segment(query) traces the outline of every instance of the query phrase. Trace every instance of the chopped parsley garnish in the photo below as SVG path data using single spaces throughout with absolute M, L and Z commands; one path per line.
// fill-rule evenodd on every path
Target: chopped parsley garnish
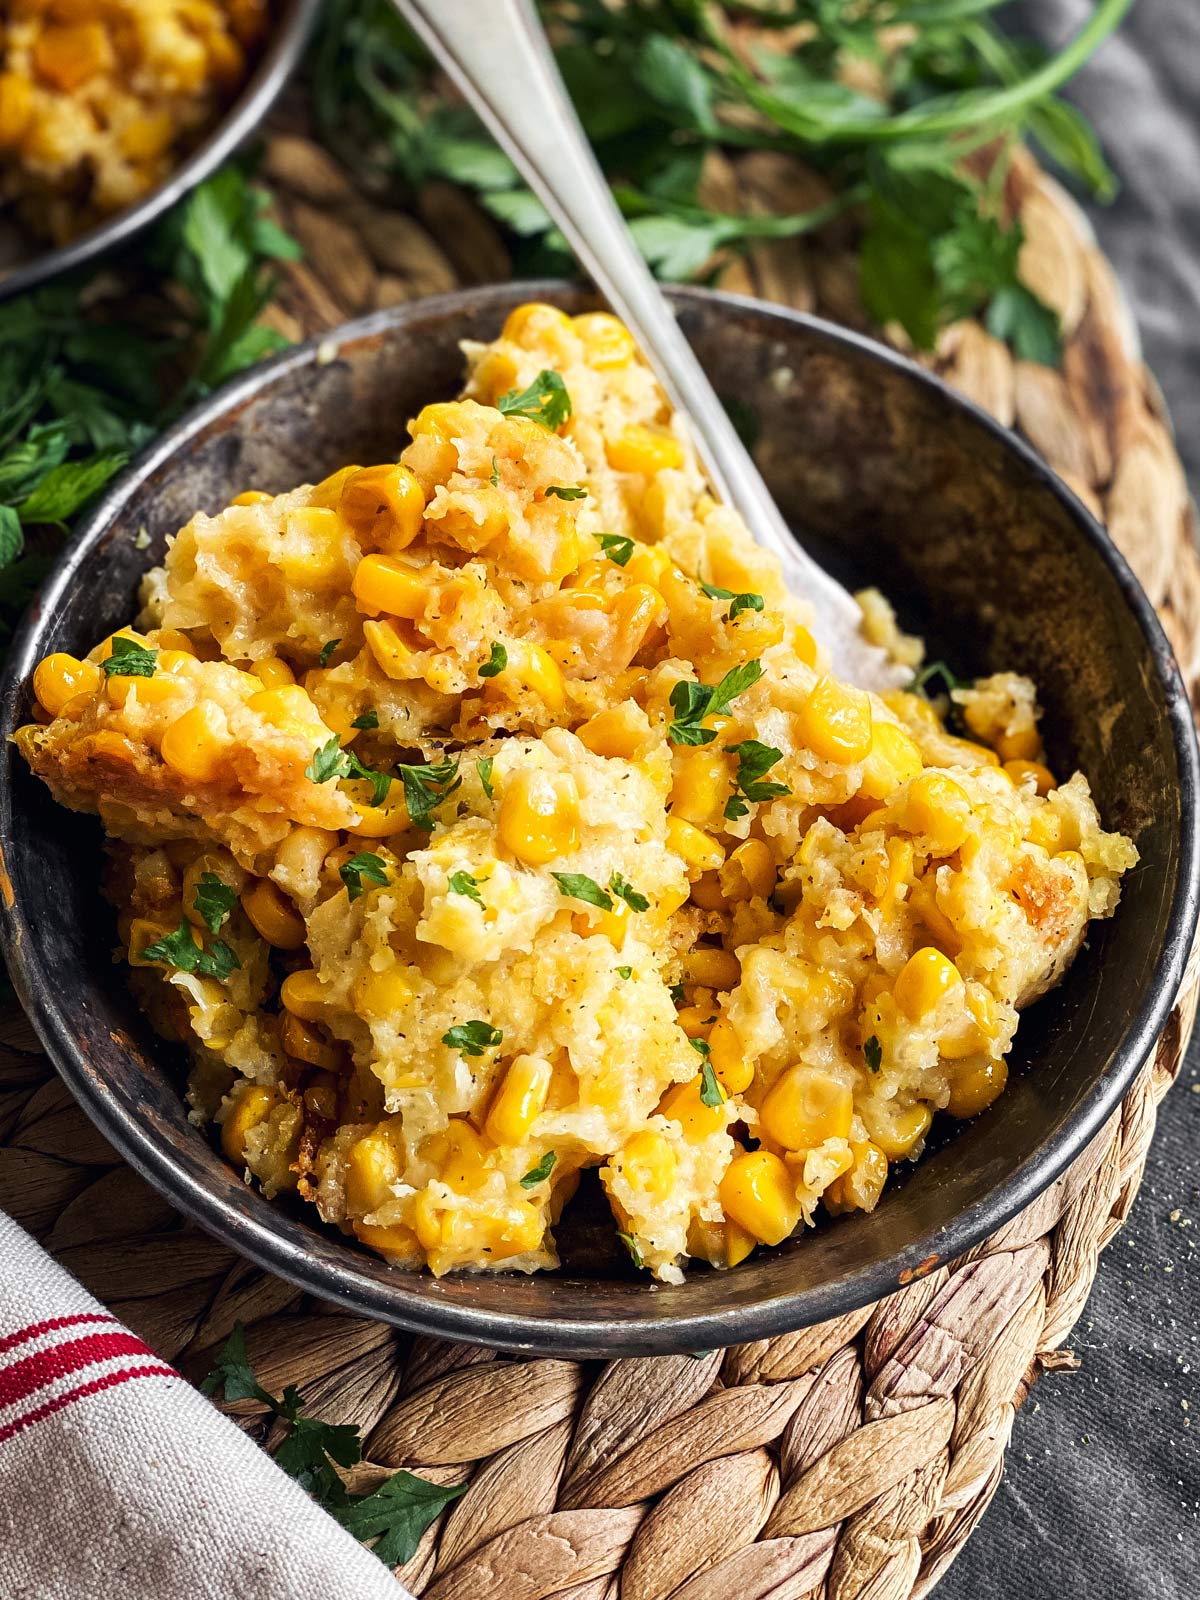
M 422 765 L 399 765 L 398 770 L 403 786 L 406 805 L 412 825 L 427 831 L 432 830 L 434 810 L 461 786 L 458 758 L 447 758 L 438 763 Z
M 711 1052 L 710 1047 L 707 1041 L 701 1038 L 688 1037 L 688 1044 L 701 1056 L 706 1063 L 709 1061 Z
M 702 1104 L 710 1108 L 716 1108 L 722 1105 L 726 1097 L 721 1087 L 710 1059 L 706 1055 L 702 1064 L 700 1098 Z
M 645 912 L 650 907 L 648 898 L 635 890 L 619 872 L 614 871 L 610 879 L 608 887 L 612 894 L 624 901 L 633 912 Z
M 678 1010 L 686 1004 L 686 997 L 685 986 L 681 981 L 668 986 L 668 992 L 673 1003 Z
M 368 1494 L 351 1494 L 337 1469 L 354 1467 L 362 1458 L 362 1442 L 358 1426 L 350 1423 L 332 1424 L 304 1415 L 298 1389 L 289 1385 L 278 1398 L 260 1386 L 247 1357 L 244 1326 L 238 1321 L 201 1388 L 206 1395 L 222 1393 L 226 1401 L 253 1399 L 267 1407 L 285 1432 L 274 1458 L 276 1464 L 291 1476 L 358 1540 L 374 1540 L 372 1551 L 389 1569 L 410 1561 L 426 1529 L 447 1504 L 464 1493 L 466 1484 L 443 1486 L 400 1469 Z
M 543 369 L 525 390 L 512 389 L 501 395 L 497 402 L 497 409 L 505 416 L 523 417 L 550 431 L 555 431 L 570 417 L 572 410 L 570 398 L 561 375 L 554 370 Z
M 492 776 L 495 758 L 490 756 L 477 760 L 476 767 L 482 787 L 486 796 L 490 801 L 494 796 L 492 781 Z
M 359 852 L 339 868 L 339 874 L 347 890 L 349 900 L 353 902 L 364 892 L 365 880 L 378 886 L 386 886 L 389 881 L 384 861 L 377 855 L 370 852 Z
M 604 554 L 618 566 L 626 567 L 634 551 L 634 540 L 630 537 L 603 533 L 596 536 Z
M 764 610 L 764 600 L 762 595 L 751 592 L 738 593 L 718 586 L 700 582 L 700 588 L 711 599 L 722 599 L 731 601 L 727 614 L 727 620 L 734 621 L 742 611 L 749 610 L 760 612 Z
M 565 501 L 575 501 L 587 497 L 588 492 L 586 488 L 581 486 L 563 486 L 553 485 L 547 487 L 545 491 L 545 497 L 555 497 Z
M 173 933 L 146 947 L 141 953 L 141 960 L 152 963 L 160 962 L 176 970 L 215 978 L 223 983 L 241 963 L 235 952 L 222 940 L 213 940 L 206 949 L 197 944 L 191 924 L 184 920 Z
M 550 1175 L 556 1163 L 557 1156 L 555 1151 L 551 1150 L 547 1152 L 537 1164 L 522 1176 L 519 1181 L 522 1188 L 529 1189 L 546 1180 Z
M 508 665 L 508 656 L 506 648 L 502 643 L 495 641 L 491 643 L 489 660 L 479 668 L 479 676 L 486 679 L 498 676 Z
M 638 1245 L 633 1236 L 629 1232 L 618 1231 L 617 1238 L 626 1246 L 635 1267 L 644 1268 L 644 1261 Z
M 99 664 L 107 677 L 124 676 L 148 678 L 154 676 L 156 669 L 157 651 L 146 647 L 127 637 L 118 635 L 113 638 L 110 655 Z
M 871 1035 L 865 1042 L 863 1048 L 864 1057 L 869 1070 L 873 1073 L 879 1072 L 882 1064 L 882 1048 L 878 1039 L 875 1035 Z
M 632 976 L 632 966 L 620 966 L 615 969 L 620 977 L 625 980 L 629 980 Z
M 210 932 L 215 934 L 229 917 L 238 899 L 237 892 L 224 883 L 214 872 L 204 872 L 199 879 L 193 901 L 194 908 L 199 914 Z
M 738 755 L 739 765 L 735 780 L 735 788 L 746 798 L 742 800 L 736 792 L 726 803 L 724 813 L 727 820 L 735 820 L 748 814 L 746 801 L 757 802 L 791 794 L 787 785 L 773 780 L 764 781 L 764 774 L 782 758 L 782 751 L 753 739 L 727 747 L 731 753 Z
M 305 769 L 305 774 L 313 783 L 322 784 L 333 779 L 360 778 L 370 783 L 372 790 L 371 804 L 377 807 L 384 803 L 393 781 L 393 776 L 367 768 L 352 750 L 342 750 L 335 734 L 327 743 L 315 750 L 312 759 Z
M 596 907 L 603 911 L 611 911 L 613 907 L 612 897 L 593 879 L 583 874 L 554 872 L 550 875 L 555 879 L 563 895 L 583 901 Z
M 498 1047 L 502 1041 L 503 1033 L 487 1022 L 480 1020 L 472 1020 L 466 1023 L 452 1026 L 442 1038 L 442 1042 L 468 1056 L 480 1057 L 489 1049 Z
M 715 731 L 701 726 L 706 716 L 728 713 L 733 701 L 762 677 L 763 668 L 758 660 L 752 660 L 732 669 L 715 685 L 711 686 L 680 680 L 671 691 L 670 704 L 675 716 L 668 728 L 668 737 L 674 743 L 688 745 L 703 745 L 712 742 L 716 736 Z
M 338 638 L 332 638 L 323 644 L 318 657 L 318 663 L 321 668 L 327 667 L 332 656 L 342 641 Z
M 459 870 L 450 874 L 448 880 L 448 886 L 451 893 L 467 897 L 483 907 L 483 900 L 478 888 L 477 879 L 465 870 Z
M 491 471 L 489 475 L 489 481 L 494 486 L 498 486 L 500 477 L 497 458 L 493 455 L 492 460 Z
M 948 693 L 953 690 L 969 687 L 970 680 L 958 677 L 944 661 L 938 660 L 927 664 L 915 674 L 909 686 L 910 691 L 924 694 L 928 697 L 931 685 L 940 680 L 942 685 L 941 689 L 933 688 L 933 694 Z
M 378 729 L 379 725 L 378 712 L 371 707 L 354 720 L 351 725 L 355 729 L 363 731 L 372 731 Z

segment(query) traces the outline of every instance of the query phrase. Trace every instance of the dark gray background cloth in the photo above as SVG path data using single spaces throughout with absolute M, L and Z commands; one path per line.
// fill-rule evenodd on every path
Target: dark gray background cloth
M 1082 1359 L 1081 1371 L 1045 1377 L 1017 1420 L 1003 1483 L 976 1534 L 937 1591 L 943 1600 L 1200 1600 L 1200 1046 L 1193 1045 L 1185 1070 L 1160 1112 L 1158 1132 L 1132 1219 L 1102 1259 L 1091 1300 L 1069 1343 Z M 1132 14 L 1070 90 L 1098 127 L 1123 188 L 1112 208 L 1091 210 L 1100 241 L 1120 272 L 1142 331 L 1146 355 L 1166 394 L 1194 492 L 1200 491 L 1200 0 L 1135 0 Z M 1004 13 L 1011 30 L 1058 44 L 1087 17 L 1093 0 L 1027 0 Z

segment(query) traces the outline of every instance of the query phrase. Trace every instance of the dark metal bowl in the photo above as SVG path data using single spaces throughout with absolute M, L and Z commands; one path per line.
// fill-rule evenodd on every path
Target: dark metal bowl
M 881 584 L 939 654 L 969 673 L 1010 666 L 1038 679 L 1053 768 L 1087 772 L 1106 825 L 1133 834 L 1141 854 L 1114 920 L 1097 924 L 1063 985 L 1023 1017 L 1008 1092 L 974 1123 L 946 1129 L 925 1159 L 888 1188 L 878 1209 L 826 1225 L 723 1274 L 698 1267 L 681 1287 L 658 1287 L 630 1273 L 566 1267 L 555 1275 L 430 1275 L 399 1272 L 315 1220 L 248 1189 L 185 1115 L 178 1068 L 136 1009 L 110 956 L 114 929 L 96 889 L 100 833 L 93 822 L 58 811 L 6 742 L 0 794 L 0 932 L 14 982 L 60 1072 L 104 1135 L 183 1211 L 250 1257 L 332 1302 L 412 1328 L 522 1350 L 602 1354 L 697 1350 L 775 1334 L 866 1304 L 981 1241 L 1058 1176 L 1114 1110 L 1164 1026 L 1182 976 L 1198 913 L 1197 754 L 1188 700 L 1169 646 L 1138 583 L 1097 523 L 1023 444 L 943 386 L 884 348 L 813 319 L 727 296 L 680 290 L 674 296 L 682 324 L 719 389 L 755 424 L 759 459 L 783 510 L 830 567 Z M 28 674 L 50 650 L 84 651 L 132 616 L 139 576 L 162 557 L 165 539 L 198 508 L 215 511 L 249 486 L 279 491 L 355 460 L 395 459 L 407 420 L 426 400 L 453 395 L 460 378 L 459 339 L 494 337 L 508 308 L 533 294 L 581 310 L 590 296 L 560 284 L 474 290 L 384 312 L 297 349 L 237 380 L 178 424 L 125 472 L 56 567 L 13 648 L 0 694 L 0 734 L 29 718 Z
M 33 237 L 24 242 L 17 233 L 18 255 L 8 255 L 8 232 L 5 237 L 6 254 L 0 261 L 0 302 L 46 282 L 124 244 L 165 213 L 190 190 L 214 172 L 260 124 L 300 60 L 321 7 L 321 0 L 277 0 L 274 17 L 253 69 L 233 104 L 191 153 L 162 184 L 137 203 L 112 216 L 63 247 L 45 248 Z

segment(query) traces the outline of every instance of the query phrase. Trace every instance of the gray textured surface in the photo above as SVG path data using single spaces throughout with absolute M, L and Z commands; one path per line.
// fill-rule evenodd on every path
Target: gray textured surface
M 1103 1258 L 1091 1301 L 1070 1343 L 1084 1363 L 1080 1372 L 1046 1378 L 1017 1422 L 1004 1481 L 988 1514 L 937 1593 L 941 1600 L 1196 1600 L 1200 1586 L 1200 1045 L 1194 1045 L 1180 1082 L 1163 1106 L 1143 1188 L 1129 1225 Z M 1130 293 L 1144 338 L 1146 354 L 1167 395 L 1194 490 L 1200 491 L 1200 0 L 1138 0 L 1119 37 L 1107 45 L 1071 91 L 1100 129 L 1124 188 L 1114 207 L 1094 213 L 1098 234 Z M 1028 0 L 1012 9 L 1013 28 L 1059 41 L 1092 9 L 1088 0 Z

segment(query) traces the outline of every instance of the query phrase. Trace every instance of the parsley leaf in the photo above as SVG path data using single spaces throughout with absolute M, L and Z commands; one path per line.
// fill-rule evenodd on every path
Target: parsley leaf
M 364 731 L 372 731 L 378 729 L 379 725 L 378 713 L 375 709 L 371 708 L 356 717 L 351 725 L 353 728 Z
M 110 656 L 99 664 L 107 677 L 122 676 L 150 678 L 156 673 L 157 651 L 146 647 L 127 637 L 118 635 L 113 638 Z
M 318 663 L 321 668 L 327 667 L 332 656 L 342 641 L 338 638 L 332 638 L 323 644 L 318 657 Z
M 339 875 L 347 890 L 349 902 L 353 902 L 365 891 L 364 879 L 378 886 L 386 886 L 389 881 L 385 863 L 378 855 L 370 852 L 359 852 L 339 868 Z
M 197 944 L 191 924 L 185 918 L 173 933 L 143 949 L 140 956 L 144 962 L 161 963 L 179 971 L 209 976 L 224 982 L 241 963 L 235 952 L 222 940 L 212 940 L 206 949 Z
M 464 870 L 459 870 L 449 874 L 448 885 L 450 892 L 469 898 L 482 907 L 484 903 L 478 888 L 476 878 Z
M 547 1152 L 537 1164 L 522 1176 L 519 1181 L 522 1188 L 529 1189 L 546 1180 L 550 1175 L 556 1163 L 557 1157 L 555 1151 L 551 1150 Z
M 631 537 L 602 533 L 596 536 L 603 553 L 618 566 L 626 567 L 634 551 L 634 541 Z
M 631 1233 L 618 1230 L 617 1237 L 626 1247 L 635 1267 L 640 1269 L 644 1267 L 644 1260 L 637 1242 Z
M 969 687 L 969 680 L 958 677 L 944 661 L 938 660 L 927 664 L 915 674 L 909 686 L 910 692 L 928 694 L 928 688 L 934 681 L 940 679 L 943 687 L 938 693 Z
M 433 812 L 461 786 L 458 758 L 447 758 L 437 763 L 418 765 L 399 765 L 398 770 L 403 786 L 405 801 L 411 823 L 422 830 L 429 831 L 433 828 Z
M 506 646 L 500 642 L 492 641 L 488 661 L 479 668 L 479 677 L 487 679 L 497 676 L 506 669 L 508 662 L 508 656 Z
M 762 612 L 764 608 L 764 600 L 762 595 L 752 592 L 736 593 L 727 589 L 701 582 L 700 586 L 705 595 L 711 599 L 725 599 L 732 602 L 726 614 L 727 620 L 732 621 L 745 610 L 752 610 L 756 612 Z
M 677 1010 L 683 1007 L 686 1003 L 686 995 L 685 986 L 681 981 L 668 986 L 668 991 L 671 999 Z
M 613 871 L 608 887 L 611 892 L 625 902 L 633 912 L 645 912 L 649 907 L 649 901 L 647 897 L 635 890 L 619 872 Z
M 701 745 L 711 743 L 716 737 L 715 731 L 702 726 L 705 716 L 727 714 L 733 701 L 762 677 L 763 668 L 758 660 L 752 660 L 730 670 L 716 685 L 708 686 L 686 680 L 677 681 L 671 692 L 670 704 L 675 716 L 668 728 L 668 737 L 672 742 L 687 745 Z
M 708 1062 L 710 1058 L 710 1047 L 707 1041 L 701 1038 L 688 1037 L 688 1044 L 702 1057 L 705 1062 Z
M 577 899 L 596 907 L 603 911 L 612 911 L 613 899 L 594 879 L 582 874 L 553 872 L 551 875 L 557 883 L 561 893 L 565 896 Z
M 525 390 L 512 389 L 501 395 L 497 402 L 497 409 L 505 416 L 523 417 L 550 431 L 556 431 L 571 415 L 572 410 L 570 398 L 561 375 L 553 370 L 543 369 Z
M 622 979 L 627 980 L 631 978 L 633 970 L 631 966 L 618 966 L 615 970 Z
M 238 901 L 237 893 L 212 872 L 203 872 L 200 877 L 193 900 L 194 909 L 198 912 L 210 932 L 215 934 L 228 918 Z
M 445 1506 L 463 1494 L 469 1485 L 439 1485 L 405 1470 L 400 1470 L 387 1479 L 370 1495 L 350 1497 L 347 1504 L 330 1508 L 343 1527 L 360 1541 L 375 1538 L 373 1553 L 389 1568 L 404 1564 L 414 1555 L 424 1532 Z
M 723 1105 L 726 1097 L 716 1076 L 711 1060 L 706 1056 L 702 1062 L 700 1098 L 702 1104 L 711 1109 Z
M 503 1037 L 502 1031 L 483 1020 L 473 1020 L 466 1023 L 453 1026 L 442 1037 L 442 1042 L 468 1056 L 480 1057 L 489 1049 L 496 1048 L 501 1044 Z
M 782 758 L 782 751 L 754 739 L 726 747 L 739 757 L 739 764 L 735 779 L 735 786 L 748 801 L 759 802 L 790 794 L 787 784 L 772 780 L 764 780 L 764 774 Z M 732 820 L 746 814 L 746 808 L 734 795 L 726 804 L 725 813 L 727 819 Z
M 545 497 L 555 497 L 565 501 L 576 501 L 587 497 L 588 492 L 585 487 L 577 486 L 559 486 L 555 485 L 546 487 Z
M 494 757 L 489 756 L 476 761 L 476 767 L 482 787 L 486 796 L 489 800 L 495 797 L 492 781 L 492 776 L 494 764 Z
M 345 755 L 341 749 L 336 734 L 328 742 L 314 751 L 311 761 L 306 765 L 305 776 L 314 784 L 322 784 L 336 778 L 348 776 L 349 770 Z
M 489 478 L 490 483 L 494 486 L 499 486 L 500 477 L 497 457 L 493 456 Z
M 871 1035 L 865 1042 L 863 1048 L 864 1058 L 869 1069 L 873 1073 L 879 1073 L 882 1063 L 882 1048 L 878 1039 L 875 1035 Z
M 259 1385 L 249 1362 L 245 1341 L 245 1327 L 238 1321 L 221 1351 L 214 1366 L 200 1383 L 201 1392 L 209 1397 L 220 1391 L 228 1402 L 246 1399 L 253 1399 L 273 1409 L 276 1404 L 272 1396 Z

